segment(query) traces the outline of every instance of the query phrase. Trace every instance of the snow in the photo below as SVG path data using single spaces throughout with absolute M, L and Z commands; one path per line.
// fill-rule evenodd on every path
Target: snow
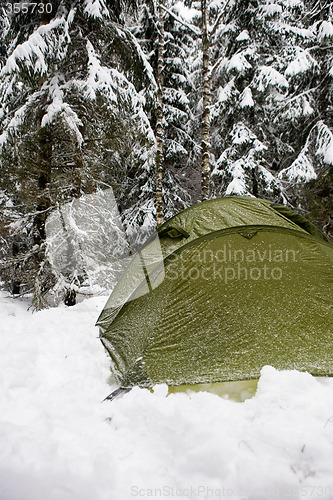
M 253 85 L 258 91 L 263 92 L 266 88 L 270 86 L 275 87 L 281 90 L 286 90 L 289 86 L 288 82 L 284 76 L 271 66 L 261 66 L 259 69 L 257 74 L 254 79 L 252 83 Z
M 34 104 L 35 101 L 38 97 L 38 92 L 36 92 L 27 98 L 27 102 L 18 109 L 14 114 L 9 123 L 4 131 L 0 136 L 0 149 L 5 144 L 8 139 L 9 133 L 14 134 L 17 130 L 19 126 L 23 124 L 25 118 L 25 114 L 29 106 Z
M 297 182 L 306 181 L 317 178 L 317 174 L 314 168 L 312 160 L 313 156 L 323 163 L 333 165 L 333 134 L 324 122 L 320 120 L 312 128 L 309 133 L 304 146 L 294 162 L 287 168 L 280 171 L 278 175 L 279 178 Z
M 116 103 L 121 104 L 118 100 L 117 95 L 131 103 L 134 110 L 133 120 L 137 118 L 137 120 L 143 133 L 146 133 L 149 140 L 154 141 L 154 135 L 147 116 L 143 109 L 145 102 L 144 96 L 136 91 L 135 86 L 127 79 L 125 75 L 114 68 L 109 68 L 102 65 L 92 43 L 88 40 L 86 45 L 88 56 L 88 76 L 86 81 L 82 83 L 78 81 L 76 83 L 82 86 L 85 92 L 85 96 L 91 100 L 95 100 L 98 92 L 104 94 L 108 99 L 110 103 Z M 150 82 L 153 86 L 157 86 L 152 74 L 152 68 L 147 62 L 144 66 L 147 75 L 152 78 Z M 124 32 L 117 28 L 120 36 L 125 37 Z M 132 43 L 135 38 L 128 32 Z M 143 57 L 141 48 L 138 56 Z M 137 49 L 139 43 L 134 42 Z
M 333 164 L 333 134 L 324 122 L 320 120 L 314 125 L 310 131 L 305 144 L 300 153 L 293 163 L 287 168 L 280 171 L 278 177 L 281 179 L 287 178 L 286 179 L 297 182 L 306 181 L 317 178 L 317 174 L 314 168 L 310 157 L 313 155 L 322 162 L 326 164 Z
M 90 17 L 97 18 L 109 17 L 109 12 L 104 1 L 105 0 L 85 0 L 84 3 L 84 12 L 90 16 Z
M 0 291 L 1 348 L 0 359 L 2 374 L 0 389 L 1 414 L 0 419 L 0 499 L 5 500 L 96 500 L 173 497 L 184 499 L 231 498 L 235 500 L 301 499 L 333 499 L 333 380 L 316 378 L 296 371 L 278 371 L 268 366 L 263 368 L 255 397 L 239 402 L 205 392 L 168 394 L 165 385 L 157 386 L 153 392 L 137 388 L 112 402 L 100 403 L 116 386 L 110 385 L 109 360 L 98 338 L 94 323 L 107 297 L 91 298 L 71 308 L 62 306 L 33 314 L 26 310 L 27 301 L 8 298 Z
M 259 175 L 264 181 L 264 182 L 267 187 L 267 191 L 272 193 L 275 191 L 273 190 L 281 189 L 281 186 L 278 180 L 265 168 L 260 165 L 258 167 L 258 171 Z
M 280 0 L 280 3 L 286 7 L 286 8 L 291 9 L 299 8 L 304 9 L 304 4 L 302 0 Z
M 65 23 L 65 18 L 55 18 L 50 23 L 41 26 L 33 33 L 29 37 L 26 41 L 16 47 L 13 52 L 8 58 L 6 63 L 2 69 L 0 75 L 11 73 L 19 70 L 18 62 L 23 63 L 28 67 L 33 67 L 34 72 L 42 74 L 46 73 L 48 69 L 48 65 L 46 59 L 46 53 L 52 49 L 52 32 Z M 48 48 L 47 40 L 49 44 Z
M 286 110 L 281 114 L 285 120 L 296 120 L 303 116 L 309 116 L 315 112 L 309 101 L 305 95 L 300 95 L 290 99 L 286 106 Z
M 255 139 L 253 143 L 253 147 L 254 151 L 259 152 L 261 152 L 268 149 L 268 147 L 262 143 L 262 142 L 257 139 Z
M 282 13 L 282 6 L 274 3 L 269 3 L 261 6 L 259 12 L 259 16 L 265 17 L 269 18 L 273 17 Z
M 231 33 L 236 31 L 237 30 L 237 26 L 235 22 L 230 22 L 232 23 L 223 24 L 225 23 L 219 23 L 215 33 L 215 39 L 218 39 L 224 35 L 225 35 L 231 32 Z
M 64 93 L 61 87 L 63 83 L 62 79 L 57 74 L 48 82 L 43 85 L 42 90 L 47 90 L 50 98 L 52 102 L 47 107 L 41 122 L 41 128 L 49 125 L 60 115 L 67 125 L 68 128 L 72 131 L 76 138 L 77 143 L 81 145 L 83 141 L 83 138 L 79 128 L 83 125 L 75 111 L 71 108 L 69 104 L 64 102 Z
M 232 181 L 228 185 L 225 195 L 249 195 L 246 185 L 245 173 L 244 169 L 245 165 L 245 161 L 242 159 L 238 159 L 229 166 L 228 170 L 232 177 Z
M 220 87 L 218 88 L 217 97 L 217 101 L 220 102 L 224 102 L 231 98 L 233 94 L 235 91 L 235 80 L 234 78 L 228 82 L 224 88 Z
M 188 7 L 181 1 L 177 1 L 173 6 L 173 10 L 182 18 L 186 21 L 188 22 L 192 22 L 196 16 L 197 18 L 199 14 L 199 13 L 197 9 Z
M 53 211 L 46 221 L 46 250 L 48 259 L 57 277 L 73 276 L 74 269 L 77 274 L 85 277 L 85 281 L 80 285 L 85 293 L 95 290 L 105 290 L 114 287 L 116 278 L 122 271 L 127 262 L 129 250 L 112 187 L 92 194 L 86 194 L 62 205 L 58 205 L 57 210 Z
M 234 177 L 227 187 L 225 195 L 228 196 L 233 195 L 237 195 L 244 196 L 248 194 L 248 191 L 247 191 L 245 179 L 241 176 L 242 172 L 240 172 L 235 166 L 235 171 L 236 177 Z
M 303 109 L 302 107 L 303 114 L 304 116 L 308 116 L 314 113 L 314 110 L 307 99 L 305 98 L 307 97 L 303 97 L 302 99 Z
M 250 63 L 247 60 L 244 55 L 244 53 L 238 53 L 234 55 L 233 55 L 230 60 L 226 60 L 226 68 L 228 72 L 232 72 L 234 70 L 238 72 L 239 73 L 243 72 L 251 68 L 252 67 Z
M 244 124 L 242 122 L 238 122 L 238 123 L 234 125 L 232 130 L 231 133 L 232 143 L 235 144 L 241 144 L 250 143 L 257 139 L 256 135 Z
M 239 42 L 242 41 L 250 40 L 250 36 L 247 30 L 243 30 L 236 38 L 235 40 Z
M 171 103 L 177 103 L 181 105 L 184 105 L 189 104 L 189 100 L 186 94 L 183 90 L 166 87 L 165 86 L 163 90 L 164 94 L 163 97 L 168 104 Z M 182 111 L 181 110 L 177 110 L 178 112 L 182 113 Z
M 333 165 L 333 134 L 329 128 L 325 124 L 322 120 L 317 123 L 318 134 L 316 140 L 316 154 L 322 158 L 325 163 Z
M 323 20 L 318 30 L 318 40 L 321 42 L 325 41 L 325 39 L 329 39 L 333 37 L 333 26 L 332 22 Z
M 302 28 L 279 22 L 272 26 L 272 28 L 281 33 L 286 34 L 293 33 L 293 34 L 306 40 L 308 39 L 312 39 L 314 38 L 314 34 L 310 29 Z
M 312 163 L 307 153 L 309 148 L 304 147 L 294 162 L 287 168 L 280 171 L 278 175 L 279 179 L 286 179 L 290 181 L 299 182 L 305 181 L 307 182 L 318 177 L 315 171 Z
M 212 120 L 217 117 L 221 115 L 221 110 L 225 107 L 227 102 L 231 100 L 233 97 L 238 95 L 239 93 L 235 85 L 235 76 L 222 88 L 220 85 L 217 90 L 216 101 L 211 107 L 211 118 Z
M 86 95 L 91 99 L 96 99 L 96 91 L 99 90 L 106 94 L 111 102 L 117 102 L 117 97 L 114 90 L 117 84 L 117 78 L 121 79 L 121 74 L 116 70 L 107 68 L 101 65 L 98 57 L 91 42 L 88 39 L 86 46 L 87 46 L 88 60 L 88 73 Z
M 253 107 L 254 105 L 253 97 L 252 96 L 252 92 L 250 88 L 248 87 L 246 87 L 240 96 L 239 106 L 242 108 L 249 107 Z
M 312 57 L 308 51 L 297 47 L 296 50 L 296 58 L 290 62 L 286 69 L 285 74 L 287 76 L 294 76 L 305 72 L 313 68 L 318 66 L 317 61 Z
M 132 43 L 136 51 L 144 68 L 144 71 L 147 76 L 149 80 L 149 83 L 152 88 L 156 90 L 157 88 L 157 84 L 154 76 L 154 72 L 152 67 L 147 59 L 147 58 L 140 46 L 140 45 L 134 35 L 129 31 L 126 32 Z M 148 94 L 149 96 L 149 91 Z

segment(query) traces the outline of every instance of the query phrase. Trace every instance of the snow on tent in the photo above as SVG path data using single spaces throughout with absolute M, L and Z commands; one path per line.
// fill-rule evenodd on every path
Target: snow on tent
M 318 376 L 333 375 L 333 319 L 332 296 L 333 272 L 333 245 L 306 219 L 283 205 L 274 205 L 269 201 L 247 197 L 232 196 L 203 202 L 186 209 L 167 221 L 134 257 L 113 291 L 98 320 L 101 340 L 111 357 L 113 373 L 121 387 L 127 388 L 138 385 L 146 388 L 162 382 L 172 386 L 225 381 L 257 379 L 263 365 L 271 365 L 278 369 L 297 369 Z

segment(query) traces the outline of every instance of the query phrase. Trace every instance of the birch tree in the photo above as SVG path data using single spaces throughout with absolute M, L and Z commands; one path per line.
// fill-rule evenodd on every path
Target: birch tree
M 208 33 L 207 6 L 207 0 L 201 0 L 201 9 L 202 21 L 201 28 L 202 32 L 201 36 L 202 40 L 202 57 L 203 55 L 202 68 L 203 94 L 202 125 L 201 123 L 202 135 L 202 140 L 201 144 L 202 152 L 202 171 L 201 196 L 203 201 L 209 198 L 210 192 L 210 175 L 211 171 L 210 158 L 210 115 L 211 93 L 211 80 L 210 57 L 209 53 L 210 49 L 210 43 Z
M 158 227 L 162 224 L 164 219 L 163 212 L 163 180 L 164 146 L 163 148 L 164 140 L 164 126 L 163 97 L 163 91 L 164 85 L 163 81 L 164 61 L 164 12 L 161 5 L 160 0 L 159 0 L 158 7 L 158 21 L 157 25 L 158 33 L 157 68 L 157 88 L 156 135 L 156 222 Z

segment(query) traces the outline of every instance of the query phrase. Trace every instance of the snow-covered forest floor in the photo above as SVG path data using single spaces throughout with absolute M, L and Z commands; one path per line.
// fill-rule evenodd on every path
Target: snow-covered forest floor
M 168 394 L 165 386 L 157 386 L 154 393 L 138 388 L 112 402 L 100 403 L 113 389 L 109 371 L 109 360 L 98 338 L 94 323 L 107 297 L 91 298 L 71 308 L 62 306 L 33 314 L 27 310 L 27 301 L 8 298 L 0 291 L 0 370 L 0 500 L 124 500 L 134 498 L 157 498 L 204 499 L 208 498 L 257 499 L 333 499 L 333 379 L 317 379 L 306 373 L 277 371 L 271 367 L 263 367 L 256 396 L 241 403 L 204 392 Z

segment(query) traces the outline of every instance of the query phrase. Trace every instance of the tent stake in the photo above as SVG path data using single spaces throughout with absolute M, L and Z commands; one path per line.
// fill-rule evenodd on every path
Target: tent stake
M 111 400 L 113 400 L 119 396 L 129 392 L 131 389 L 132 388 L 128 388 L 118 387 L 120 388 L 116 389 L 107 396 L 102 402 L 102 403 L 107 400 L 113 401 Z

